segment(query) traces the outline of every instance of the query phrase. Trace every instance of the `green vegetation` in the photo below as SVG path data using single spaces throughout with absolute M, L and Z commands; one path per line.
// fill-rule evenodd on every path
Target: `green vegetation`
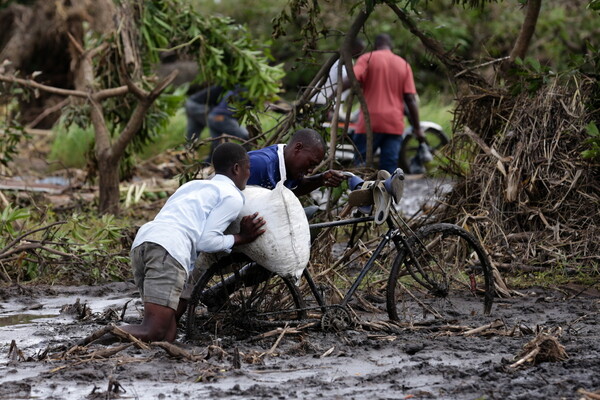
M 546 288 L 551 288 L 558 287 L 569 284 L 580 285 L 583 287 L 593 287 L 600 290 L 600 282 L 598 278 L 600 275 L 600 265 L 596 264 L 586 265 L 582 264 L 576 265 L 572 262 L 565 261 L 565 264 L 558 264 L 554 267 L 539 271 L 531 272 L 520 272 L 503 275 L 509 286 L 516 289 L 532 287 L 533 286 L 540 286 Z
M 600 131 L 595 123 L 591 122 L 587 127 L 587 132 L 589 137 L 586 141 L 587 144 L 589 144 L 590 148 L 582 153 L 582 156 L 585 158 L 593 159 L 600 162 Z
M 13 160 L 15 155 L 18 154 L 18 144 L 23 139 L 29 139 L 30 135 L 25 132 L 18 122 L 14 121 L 9 123 L 8 119 L 3 119 L 0 123 L 0 165 L 7 166 Z
M 82 128 L 77 125 L 71 125 L 67 127 L 64 124 L 60 123 L 53 127 L 54 139 L 52 143 L 52 147 L 48 157 L 50 162 L 57 162 L 63 168 L 85 168 L 89 155 L 93 148 L 94 136 L 93 127 Z
M 420 119 L 424 121 L 429 121 L 434 122 L 442 126 L 443 131 L 451 137 L 452 131 L 452 114 L 454 107 L 452 102 L 445 103 L 446 99 L 444 96 L 432 97 L 427 96 L 426 98 L 421 97 L 419 108 Z
M 121 242 L 127 221 L 109 215 L 95 216 L 93 212 L 76 213 L 63 218 L 50 209 L 44 209 L 7 205 L 0 215 L 0 261 L 2 277 L 7 282 L 35 281 L 41 283 L 82 284 L 91 284 L 110 281 L 122 281 L 130 275 L 127 252 Z

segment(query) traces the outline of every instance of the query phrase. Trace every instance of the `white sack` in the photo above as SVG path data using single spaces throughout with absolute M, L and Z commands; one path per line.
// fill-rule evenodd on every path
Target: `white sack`
M 253 260 L 267 269 L 284 277 L 291 277 L 299 279 L 309 260 L 310 254 L 310 235 L 309 224 L 303 206 L 293 192 L 283 185 L 283 179 L 271 190 L 258 186 L 247 186 L 243 193 L 245 197 L 245 204 L 237 219 L 227 231 L 234 232 L 239 232 L 239 223 L 243 217 L 257 212 L 266 222 L 264 227 L 266 231 L 253 242 L 245 245 L 235 246 L 234 251 L 244 253 Z M 280 172 L 282 177 L 286 177 L 283 159 L 283 145 L 279 146 Z

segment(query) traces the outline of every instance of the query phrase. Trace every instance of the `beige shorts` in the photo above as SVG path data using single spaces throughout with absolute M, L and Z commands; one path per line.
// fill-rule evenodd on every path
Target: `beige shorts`
M 177 310 L 181 294 L 187 278 L 187 273 L 184 267 L 177 261 L 160 245 L 150 242 L 145 242 L 131 250 L 131 260 L 135 282 L 140 292 L 143 302 L 148 302 L 171 308 Z

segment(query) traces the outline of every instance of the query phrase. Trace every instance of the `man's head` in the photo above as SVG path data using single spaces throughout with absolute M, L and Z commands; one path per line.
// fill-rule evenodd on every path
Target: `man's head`
M 305 175 L 312 173 L 313 169 L 324 159 L 326 144 L 322 137 L 315 131 L 311 129 L 300 129 L 292 136 L 285 149 L 284 154 L 287 177 L 287 179 L 300 179 Z
M 366 46 L 365 47 L 365 42 L 360 38 L 356 37 L 353 41 L 351 45 L 351 49 L 352 57 L 356 58 L 361 55 L 364 51 Z
M 392 42 L 391 37 L 387 34 L 383 33 L 376 36 L 374 44 L 375 49 L 378 50 L 388 49 L 391 50 L 392 48 Z
M 250 162 L 246 150 L 240 145 L 235 143 L 227 142 L 216 147 L 213 153 L 212 159 L 212 163 L 217 174 L 221 174 L 229 177 L 240 190 L 244 190 L 247 182 L 250 176 Z

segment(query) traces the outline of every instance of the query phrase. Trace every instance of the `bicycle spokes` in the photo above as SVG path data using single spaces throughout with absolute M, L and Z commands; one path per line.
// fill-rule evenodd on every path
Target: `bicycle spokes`
M 397 256 L 388 285 L 388 312 L 391 319 L 401 319 L 401 314 L 417 314 L 419 309 L 425 310 L 427 314 L 434 314 L 428 310 L 435 309 L 436 313 L 446 318 L 453 318 L 481 313 L 479 309 L 483 301 L 485 313 L 489 310 L 493 293 L 491 269 L 487 256 L 474 237 L 457 226 L 448 224 L 435 224 L 419 230 L 408 242 L 408 247 Z M 418 299 L 421 303 L 419 307 L 403 305 L 403 301 L 406 296 Z M 400 271 L 403 267 L 409 275 L 401 276 Z

